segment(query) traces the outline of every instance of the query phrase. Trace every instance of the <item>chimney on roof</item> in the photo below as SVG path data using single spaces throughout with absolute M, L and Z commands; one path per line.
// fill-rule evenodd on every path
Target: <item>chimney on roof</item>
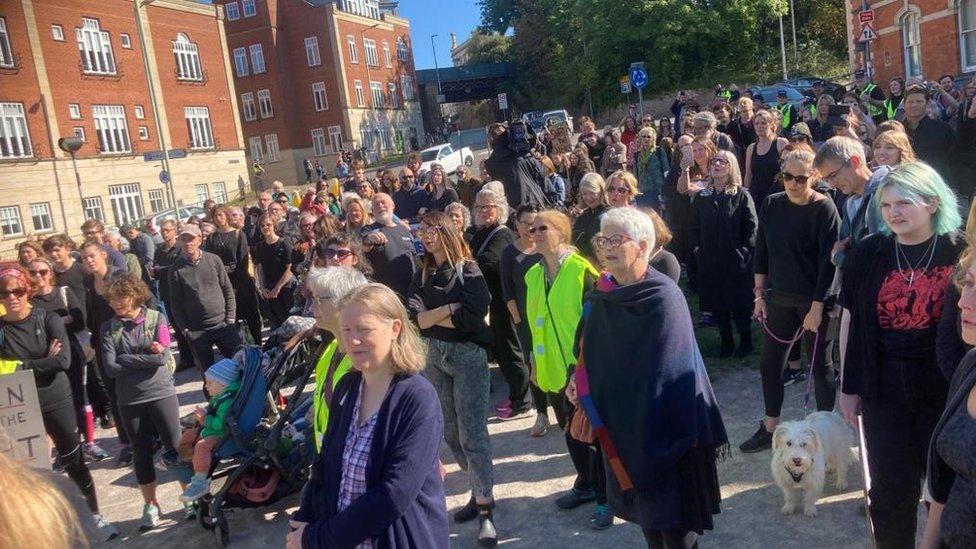
M 456 49 L 458 45 L 457 42 L 457 37 L 456 33 L 452 32 L 450 33 L 451 43 L 451 50 L 452 50 Z

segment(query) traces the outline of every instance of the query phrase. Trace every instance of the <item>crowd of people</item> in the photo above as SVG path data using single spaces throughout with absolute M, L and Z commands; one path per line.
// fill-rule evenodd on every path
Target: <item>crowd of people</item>
M 945 83 L 891 81 L 885 93 L 858 70 L 853 88 L 828 94 L 818 82 L 804 106 L 790 105 L 784 89 L 773 103 L 730 86 L 705 103 L 681 91 L 667 117 L 631 113 L 601 133 L 592 119 L 581 117 L 579 139 L 566 151 L 547 134 L 535 137 L 517 122 L 492 124 L 487 130 L 490 153 L 475 175 L 469 167 L 421 170 L 419 154 L 410 154 L 405 167 L 367 177 L 364 163 L 352 159 L 345 177 L 327 180 L 323 170 L 305 167 L 314 187 L 289 195 L 278 181 L 249 208 L 209 203 L 202 219 L 162 222 L 157 239 L 127 225 L 110 232 L 97 219 L 84 222 L 82 244 L 59 234 L 18 246 L 19 266 L 0 270 L 0 367 L 34 371 L 45 425 L 61 467 L 81 490 L 106 539 L 118 532 L 99 515 L 97 489 L 85 462 L 109 458 L 96 439 L 93 425 L 114 426 L 120 444 L 119 465 L 133 465 L 144 502 L 141 529 L 159 525 L 154 450 L 161 445 L 165 463 L 180 475 L 186 514 L 209 489 L 210 451 L 225 429 L 226 404 L 237 389 L 239 372 L 228 358 L 296 315 L 311 317 L 328 344 L 316 360 L 310 436 L 317 456 L 285 543 L 289 547 L 447 547 L 451 522 L 478 521 L 478 545 L 494 546 L 506 525 L 496 524 L 493 453 L 486 420 L 536 416 L 529 436 L 542 437 L 550 430 L 551 407 L 576 473 L 572 488 L 552 502 L 561 510 L 591 505 L 590 527 L 603 531 L 617 517 L 640 526 L 649 548 L 693 548 L 721 510 L 718 464 L 731 445 L 699 348 L 687 294 L 696 296 L 699 328 L 715 327 L 721 338 L 717 358 L 746 359 L 754 354 L 753 326 L 761 326 L 758 428 L 738 449 L 746 454 L 768 450 L 782 415 L 785 386 L 808 377 L 816 410 L 837 410 L 854 426 L 861 417 L 870 478 L 870 516 L 878 548 L 914 547 L 919 497 L 927 502 L 924 547 L 976 547 L 976 501 L 972 460 L 976 446 L 976 332 L 976 216 L 972 211 L 976 108 L 971 85 L 959 93 L 950 76 Z M 198 413 L 202 430 L 189 444 L 181 430 L 173 371 L 197 368 L 210 406 Z M 438 448 L 442 439 L 465 476 L 471 498 L 448 517 Z M 489 363 L 497 364 L 506 384 L 505 399 L 491 403 Z M 800 366 L 805 348 L 810 371 Z

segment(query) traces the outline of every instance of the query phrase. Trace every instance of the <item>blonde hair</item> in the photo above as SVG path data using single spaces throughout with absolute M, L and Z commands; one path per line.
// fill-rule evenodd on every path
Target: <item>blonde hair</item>
M 87 548 L 88 542 L 76 512 L 63 495 L 51 482 L 28 467 L 10 458 L 7 454 L 0 452 L 0 492 L 7 504 L 0 506 L 0 547 L 6 548 L 29 547 L 39 547 L 56 549 Z M 7 434 L 0 432 L 0 445 L 5 446 L 9 445 Z
M 402 326 L 399 334 L 392 344 L 390 355 L 391 371 L 395 374 L 411 375 L 421 372 L 426 365 L 427 348 L 420 336 L 417 328 L 409 319 L 407 311 L 397 294 L 385 285 L 377 283 L 369 283 L 354 290 L 339 301 L 338 308 L 341 310 L 356 303 L 366 309 L 369 313 L 390 321 L 399 320 Z
M 732 152 L 724 150 L 718 150 L 712 157 L 712 161 L 716 158 L 723 158 L 728 162 L 729 168 L 729 175 L 725 187 L 727 191 L 734 191 L 742 185 L 742 177 L 737 158 Z
M 612 173 L 607 180 L 607 186 L 615 180 L 620 180 L 627 184 L 630 190 L 631 200 L 640 194 L 636 177 L 629 171 L 621 169 Z
M 886 144 L 893 146 L 900 151 L 900 163 L 911 163 L 917 161 L 917 157 L 906 133 L 902 131 L 892 129 L 883 131 L 876 136 L 872 144 L 872 149 L 876 149 L 878 146 Z
M 557 210 L 551 209 L 539 211 L 536 218 L 536 222 L 542 221 L 554 230 L 559 233 L 563 240 L 563 244 L 568 244 L 571 240 L 572 224 L 570 218 L 565 214 Z
M 601 204 L 605 206 L 609 205 L 606 187 L 606 182 L 600 174 L 595 172 L 590 172 L 582 176 L 579 185 L 577 204 L 578 207 L 583 208 L 587 207 L 583 198 L 583 192 L 588 190 L 594 192 L 599 196 Z
M 758 119 L 764 120 L 770 126 L 771 132 L 775 135 L 776 131 L 778 128 L 779 121 L 775 113 L 772 111 L 764 109 L 757 112 L 753 115 L 753 123 Z

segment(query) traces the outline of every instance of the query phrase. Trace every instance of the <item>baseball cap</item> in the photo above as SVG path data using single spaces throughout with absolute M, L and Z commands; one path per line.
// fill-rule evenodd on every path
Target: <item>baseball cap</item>
M 777 96 L 780 97 L 786 97 L 788 94 L 786 89 L 780 89 L 778 90 L 777 91 Z
M 184 235 L 189 235 L 195 237 L 203 237 L 200 229 L 197 225 L 193 224 L 185 224 L 178 235 L 181 237 Z

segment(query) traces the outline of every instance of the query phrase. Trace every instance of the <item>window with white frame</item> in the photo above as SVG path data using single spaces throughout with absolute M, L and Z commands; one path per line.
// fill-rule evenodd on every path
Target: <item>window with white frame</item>
M 150 211 L 154 213 L 162 211 L 166 208 L 165 193 L 163 189 L 152 189 L 148 191 L 148 196 L 150 207 Z
M 399 108 L 399 97 L 397 92 L 397 88 L 395 83 L 388 83 L 388 87 L 389 105 L 392 108 Z
M 260 136 L 249 137 L 249 146 L 252 158 L 252 162 L 263 162 L 264 156 L 263 151 L 262 140 Z
M 120 33 L 120 42 L 121 46 L 125 49 L 131 49 L 132 45 L 131 44 L 131 38 L 129 34 L 125 33 Z
M 225 12 L 226 16 L 229 21 L 237 21 L 240 17 L 240 13 L 238 5 L 236 1 L 225 3 Z
M 347 41 L 349 49 L 350 61 L 352 63 L 359 63 L 358 55 L 358 51 L 356 41 L 354 35 L 347 35 Z
M 961 0 L 959 3 L 959 22 L 961 51 L 962 71 L 969 72 L 976 70 L 976 0 Z
M 380 108 L 385 107 L 385 102 L 384 91 L 381 83 L 377 82 L 370 82 L 371 95 L 372 99 L 372 108 Z
M 280 152 L 277 134 L 269 134 L 265 136 L 265 142 L 268 162 L 278 162 L 280 159 Z
M 0 158 L 24 158 L 31 157 L 33 152 L 25 115 L 24 108 L 22 103 L 5 102 L 0 104 Z
M 393 149 L 391 138 L 390 130 L 388 126 L 380 126 L 378 130 L 381 146 L 384 149 Z
M 139 139 L 142 140 L 148 140 L 149 138 L 149 134 L 148 127 L 143 125 L 138 127 L 138 131 Z
M 375 19 L 380 19 L 380 13 L 379 4 L 378 0 L 341 0 L 340 5 L 340 9 L 347 12 Z
M 195 184 L 195 191 L 198 204 L 201 204 L 210 198 L 209 186 L 205 183 L 201 184 Z
M 918 13 L 913 11 L 908 11 L 902 17 L 900 21 L 902 33 L 904 58 L 905 72 L 906 78 L 920 77 L 922 73 L 921 63 L 920 40 L 920 17 Z
M 354 85 L 355 93 L 358 107 L 365 107 L 365 102 L 363 89 L 362 82 L 358 80 L 354 80 Z
M 131 143 L 126 122 L 124 108 L 120 105 L 94 105 L 93 110 L 93 117 L 99 144 L 99 150 L 103 153 L 120 153 L 131 152 Z
M 250 17 L 256 15 L 255 0 L 242 0 L 242 4 L 243 12 L 244 17 Z
M 123 224 L 133 222 L 143 217 L 143 209 L 141 193 L 137 183 L 117 185 L 109 186 L 110 203 L 112 208 L 115 224 L 120 226 Z
M 102 207 L 101 197 L 86 197 L 82 199 L 83 209 L 83 214 L 85 219 L 96 219 L 100 221 L 105 221 L 104 213 Z
M 366 62 L 367 65 L 372 66 L 379 66 L 378 54 L 375 40 L 364 38 L 363 42 Z
M 396 44 L 397 56 L 398 60 L 403 61 L 407 61 L 407 49 L 406 44 L 402 37 L 398 37 Z
M 257 117 L 253 92 L 246 92 L 241 95 L 241 106 L 243 117 L 245 121 L 254 121 Z
M 266 70 L 265 62 L 263 54 L 263 49 L 261 44 L 254 44 L 249 46 L 251 61 L 251 67 L 253 74 L 260 74 L 265 72 Z
M 73 128 L 73 133 L 75 137 L 79 138 L 82 142 L 86 142 L 86 137 L 84 127 L 78 126 Z
M 236 75 L 239 77 L 243 77 L 249 74 L 246 48 L 241 47 L 233 49 L 233 54 L 234 58 Z
M 139 105 L 135 105 L 134 108 L 134 112 L 135 118 L 141 120 L 145 118 L 145 116 L 143 106 Z
M 13 54 L 10 42 L 5 18 L 0 17 L 0 67 L 13 67 L 15 63 L 14 62 Z
M 388 43 L 384 41 L 383 44 L 383 50 L 385 63 L 387 68 L 392 68 L 392 60 L 391 51 Z
M 51 26 L 52 32 L 52 36 L 55 41 L 65 41 L 64 31 L 62 25 L 53 24 Z
M 42 203 L 33 203 L 29 205 L 30 214 L 34 233 L 47 232 L 54 231 L 53 220 L 50 205 L 47 201 Z
M 192 107 L 186 107 L 184 109 L 191 149 L 208 149 L 214 147 L 214 141 L 208 107 L 196 106 Z
M 226 186 L 225 182 L 219 181 L 221 182 L 215 182 L 212 184 L 214 188 L 214 193 L 213 197 L 215 201 L 219 204 L 223 204 L 227 202 L 228 198 Z
M 77 103 L 71 103 L 68 105 L 69 113 L 69 118 L 74 120 L 81 119 L 81 114 L 80 105 Z
M 341 152 L 342 148 L 342 143 L 341 126 L 330 126 L 328 129 L 330 143 L 331 145 L 331 150 L 333 153 L 337 153 Z
M 326 144 L 325 133 L 322 128 L 316 128 L 311 130 L 311 134 L 314 152 L 315 156 L 323 156 L 327 154 L 327 149 Z
M 328 109 L 328 101 L 324 82 L 316 82 L 312 84 L 313 100 L 315 111 L 323 111 Z
M 90 18 L 83 18 L 81 27 L 76 29 L 76 37 L 81 55 L 83 71 L 90 74 L 115 74 L 117 69 L 108 32 L 101 30 L 98 20 Z
M 262 90 L 258 90 L 257 95 L 258 102 L 261 118 L 271 118 L 274 114 L 273 106 L 271 100 L 270 92 L 267 88 Z
M 306 55 L 308 66 L 317 66 L 321 64 L 321 60 L 319 47 L 317 38 L 315 35 L 310 37 L 306 37 L 304 41 Z
M 0 227 L 3 237 L 23 236 L 23 226 L 21 220 L 19 207 L 15 206 L 0 207 Z
M 187 35 L 183 33 L 179 33 L 176 39 L 173 43 L 173 52 L 176 60 L 177 76 L 178 80 L 184 80 L 201 81 L 203 77 L 199 54 L 197 44 L 190 41 Z
M 360 126 L 360 136 L 361 146 L 367 149 L 373 149 L 373 130 L 369 124 L 364 124 Z
M 408 76 L 401 76 L 401 87 L 403 95 L 405 101 L 411 101 L 415 99 L 414 92 L 412 77 Z

